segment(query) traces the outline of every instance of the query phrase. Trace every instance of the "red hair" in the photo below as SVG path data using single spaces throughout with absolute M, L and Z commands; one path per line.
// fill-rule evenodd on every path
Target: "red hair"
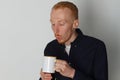
M 78 19 L 78 9 L 75 4 L 71 3 L 73 2 L 64 1 L 60 1 L 62 2 L 58 2 L 58 3 L 54 5 L 52 9 L 62 9 L 67 8 L 71 10 L 72 14 L 75 19 Z

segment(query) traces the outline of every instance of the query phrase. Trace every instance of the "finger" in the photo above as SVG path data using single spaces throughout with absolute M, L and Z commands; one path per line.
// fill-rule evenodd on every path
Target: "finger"
M 51 80 L 52 78 L 51 74 L 49 73 L 47 73 L 41 72 L 41 78 L 44 80 Z
M 51 74 L 47 73 L 45 73 L 45 77 L 43 78 L 51 80 L 52 78 Z
M 61 73 L 63 71 L 60 69 L 56 69 L 56 73 L 57 72 Z
M 42 80 L 51 80 L 53 78 L 51 77 L 46 77 L 42 78 Z
M 67 67 L 67 63 L 63 63 L 65 62 L 61 63 L 61 61 L 59 64 L 59 62 L 55 64 L 55 66 L 57 69 L 61 69 L 63 72 Z
M 57 63 L 56 62 L 55 69 L 57 72 L 64 72 L 66 68 L 67 68 L 65 64 Z
M 44 79 L 52 79 L 52 77 L 50 76 L 45 76 Z
M 61 73 L 62 73 L 66 70 L 62 67 L 58 66 L 59 67 L 55 67 L 55 71 Z
M 63 63 L 63 60 L 58 59 L 57 58 L 56 63 Z
M 47 77 L 51 77 L 51 74 L 49 73 L 45 73 L 46 78 Z
M 55 64 L 56 66 L 61 67 L 66 64 L 66 61 L 62 60 L 57 60 Z
M 56 62 L 56 63 L 60 64 L 65 65 L 68 63 L 64 60 L 57 59 Z
M 55 70 L 59 72 L 62 68 L 62 64 L 56 63 L 55 66 Z

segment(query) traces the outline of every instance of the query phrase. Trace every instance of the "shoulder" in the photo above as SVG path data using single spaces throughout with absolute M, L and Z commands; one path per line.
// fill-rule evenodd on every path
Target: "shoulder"
M 85 35 L 84 34 L 84 39 L 83 39 L 85 43 L 96 46 L 105 46 L 105 43 L 101 40 L 97 38 Z
M 76 29 L 76 31 L 78 34 L 78 40 L 77 38 L 75 42 L 78 42 L 76 43 L 80 45 L 83 44 L 82 46 L 89 46 L 100 45 L 104 45 L 104 42 L 101 40 L 97 38 L 83 34 L 81 30 L 80 29 Z

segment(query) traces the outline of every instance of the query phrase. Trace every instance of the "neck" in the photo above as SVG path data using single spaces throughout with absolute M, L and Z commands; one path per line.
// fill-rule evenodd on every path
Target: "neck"
M 77 35 L 78 35 L 76 31 L 74 31 L 70 38 L 66 43 L 65 41 L 65 45 L 70 45 L 71 43 L 72 42 L 76 39 Z

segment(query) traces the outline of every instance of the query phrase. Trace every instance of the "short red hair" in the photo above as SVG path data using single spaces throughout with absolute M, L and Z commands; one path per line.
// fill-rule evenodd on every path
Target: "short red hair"
M 67 8 L 71 10 L 72 14 L 75 19 L 78 19 L 78 9 L 75 4 L 71 3 L 73 2 L 64 1 L 60 1 L 62 2 L 58 2 L 58 3 L 54 5 L 52 9 L 62 9 Z

